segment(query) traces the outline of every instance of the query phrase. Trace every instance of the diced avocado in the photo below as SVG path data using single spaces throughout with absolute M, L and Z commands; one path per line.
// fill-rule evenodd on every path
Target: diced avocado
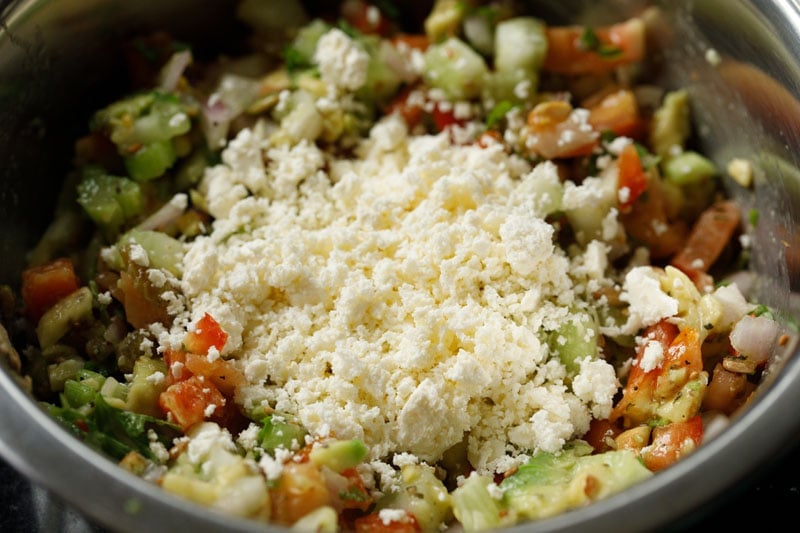
M 182 243 L 176 239 L 162 232 L 157 231 L 133 229 L 122 236 L 117 243 L 117 248 L 121 250 L 124 246 L 134 243 L 139 245 L 147 252 L 150 263 L 150 267 L 163 269 L 168 271 L 177 277 L 182 276 L 182 262 L 184 254 L 184 248 Z
M 367 448 L 361 440 L 336 440 L 324 443 L 313 448 L 308 456 L 311 463 L 320 466 L 326 466 L 336 472 L 340 472 L 357 465 L 363 460 L 367 453 Z
M 503 509 L 501 502 L 490 494 L 488 488 L 493 482 L 491 478 L 472 473 L 463 484 L 452 492 L 453 511 L 455 516 L 467 532 L 497 529 L 501 524 L 501 513 Z
M 81 287 L 52 306 L 39 320 L 36 330 L 38 340 L 41 348 L 45 349 L 55 344 L 77 324 L 92 318 L 93 298 L 91 290 L 87 287 Z
M 482 56 L 457 37 L 452 37 L 441 43 L 430 46 L 425 52 L 423 76 L 432 87 L 442 89 L 451 100 L 468 100 L 480 95 L 485 83 L 488 72 L 487 66 Z
M 680 186 L 693 185 L 703 182 L 718 174 L 718 170 L 716 166 L 712 161 L 701 155 L 693 151 L 686 151 L 663 162 L 662 167 L 665 178 Z
M 264 418 L 263 425 L 258 434 L 259 446 L 267 453 L 273 454 L 276 449 L 281 448 L 291 450 L 303 445 L 305 441 L 306 431 L 302 426 L 279 415 L 269 415 Z
M 495 55 L 494 60 L 495 70 L 502 72 L 513 72 L 519 70 L 529 73 L 538 72 L 547 54 L 548 42 L 545 32 L 545 26 L 543 22 L 533 17 L 515 17 L 499 23 L 496 27 L 494 49 Z
M 163 360 L 143 356 L 137 359 L 134 364 L 133 375 L 129 388 L 126 400 L 126 409 L 135 412 L 152 416 L 158 416 L 162 414 L 158 404 L 159 395 L 166 389 L 166 380 L 167 368 Z M 158 373 L 162 375 L 158 380 Z
M 406 464 L 401 467 L 400 477 L 401 489 L 378 502 L 378 508 L 386 508 L 403 509 L 414 515 L 422 531 L 435 531 L 441 523 L 446 522 L 452 514 L 452 502 L 451 497 L 443 483 L 436 475 L 433 467 L 425 464 Z
M 653 149 L 655 154 L 666 160 L 674 153 L 675 147 L 680 149 L 684 147 L 691 130 L 690 117 L 689 96 L 685 88 L 667 94 L 661 105 L 654 114 L 650 131 L 650 145 Z
M 502 501 L 520 518 L 539 519 L 558 514 L 609 496 L 652 476 L 652 472 L 646 468 L 632 451 L 626 450 L 611 451 L 591 456 L 592 449 L 590 445 L 579 441 L 559 454 L 539 452 L 512 475 L 502 481 L 500 485 L 504 492 Z M 587 485 L 592 489 L 587 491 Z

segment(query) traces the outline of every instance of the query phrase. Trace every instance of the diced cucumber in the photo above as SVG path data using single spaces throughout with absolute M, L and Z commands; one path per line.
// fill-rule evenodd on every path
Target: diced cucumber
M 306 430 L 296 423 L 287 420 L 281 416 L 270 415 L 264 418 L 263 425 L 258 435 L 259 445 L 265 452 L 272 454 L 276 449 L 281 448 L 291 450 L 303 445 L 305 441 Z
M 151 268 L 165 269 L 177 277 L 182 276 L 182 264 L 184 253 L 184 245 L 176 239 L 162 232 L 149 230 L 132 229 L 121 236 L 116 245 L 120 250 L 125 246 L 133 243 L 141 246 L 147 253 Z
M 64 298 L 51 307 L 40 319 L 36 329 L 37 336 L 41 348 L 44 349 L 54 345 L 77 324 L 92 318 L 93 296 L 91 290 L 84 286 Z
M 557 354 L 562 363 L 566 368 L 568 376 L 574 376 L 580 372 L 580 362 L 586 357 L 596 358 L 598 350 L 599 327 L 593 316 L 586 312 L 572 310 L 571 314 L 572 318 L 564 323 L 561 327 L 550 334 L 549 343 L 550 349 Z
M 173 165 L 177 158 L 176 154 L 171 141 L 168 140 L 164 141 L 155 141 L 144 145 L 134 153 L 125 157 L 124 162 L 127 171 L 131 178 L 138 182 L 142 182 L 151 180 L 161 176 Z
M 423 75 L 426 81 L 433 87 L 442 89 L 448 97 L 454 100 L 468 100 L 480 95 L 486 81 L 488 69 L 483 57 L 457 37 L 452 37 L 441 43 L 430 46 L 425 53 Z
M 287 52 L 287 65 L 289 69 L 310 67 L 312 64 L 318 41 L 325 33 L 331 29 L 330 24 L 318 18 L 313 20 L 308 24 L 300 29 Z
M 501 525 L 501 515 L 502 507 L 499 501 L 491 496 L 487 487 L 492 483 L 492 479 L 487 476 L 481 476 L 476 473 L 467 478 L 463 484 L 452 492 L 453 510 L 455 516 L 466 532 L 492 530 Z
M 291 110 L 286 116 L 282 118 L 280 124 L 281 133 L 286 136 L 287 140 L 291 143 L 296 143 L 303 140 L 314 141 L 319 137 L 323 129 L 323 120 L 315 105 L 313 96 L 309 93 L 303 90 L 293 91 L 290 103 Z
M 82 179 L 77 188 L 77 201 L 95 223 L 108 234 L 114 234 L 128 220 L 142 211 L 143 207 L 142 193 L 139 185 L 130 179 L 109 175 L 92 168 L 86 168 Z
M 340 472 L 348 468 L 356 466 L 363 460 L 367 453 L 367 449 L 363 442 L 359 440 L 337 440 L 332 442 L 322 444 L 313 448 L 309 455 L 309 460 L 314 464 L 320 466 L 324 465 L 336 472 Z
M 375 41 L 365 38 L 363 42 L 370 57 L 365 84 L 356 93 L 358 98 L 363 101 L 384 104 L 395 94 L 402 81 L 400 75 L 390 65 L 401 61 L 396 48 L 384 40 Z
M 133 375 L 126 398 L 126 409 L 138 413 L 153 416 L 160 416 L 161 412 L 158 402 L 159 395 L 165 390 L 167 385 L 166 381 L 167 367 L 163 360 L 144 356 L 137 359 L 134 364 Z M 161 379 L 154 379 L 157 373 L 161 373 Z
M 521 69 L 507 71 L 497 71 L 489 73 L 486 78 L 485 89 L 488 98 L 496 102 L 501 102 L 506 101 L 519 104 L 532 100 L 536 94 L 539 82 L 539 76 L 537 71 L 528 71 Z
M 545 32 L 545 26 L 543 22 L 533 17 L 516 17 L 500 22 L 497 26 L 495 33 L 494 52 L 494 65 L 496 70 L 502 72 L 512 72 L 518 70 L 522 70 L 527 73 L 538 72 L 546 56 L 548 48 L 548 42 Z

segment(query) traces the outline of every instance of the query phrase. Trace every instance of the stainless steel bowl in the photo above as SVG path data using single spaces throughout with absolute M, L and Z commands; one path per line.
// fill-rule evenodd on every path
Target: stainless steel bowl
M 693 109 L 704 150 L 722 165 L 733 157 L 747 157 L 757 165 L 755 188 L 750 191 L 729 183 L 731 192 L 747 209 L 759 209 L 760 217 L 753 245 L 753 287 L 760 301 L 797 315 L 792 289 L 800 287 L 799 223 L 800 203 L 800 3 L 793 1 L 666 0 L 657 3 L 661 24 L 649 43 L 659 59 L 661 83 L 669 87 L 689 87 L 695 105 Z M 0 2 L 0 257 L 0 283 L 16 284 L 24 262 L 24 255 L 45 228 L 56 200 L 59 182 L 68 168 L 72 141 L 84 126 L 89 110 L 118 87 L 120 41 L 146 29 L 169 29 L 182 39 L 208 47 L 225 46 L 238 28 L 229 0 L 112 1 L 108 0 L 15 0 Z M 756 398 L 726 429 L 680 463 L 617 496 L 555 518 L 520 526 L 513 530 L 560 531 L 587 529 L 594 531 L 640 531 L 687 524 L 731 490 L 793 448 L 800 437 L 800 359 L 790 349 L 760 387 Z M 131 475 L 88 448 L 57 424 L 17 384 L 5 367 L 0 372 L 0 455 L 22 473 L 113 531 L 265 531 L 265 526 L 221 516 L 193 505 Z M 542 16 L 554 21 L 616 19 L 643 8 L 645 2 L 637 0 L 599 2 L 575 0 L 539 2 Z

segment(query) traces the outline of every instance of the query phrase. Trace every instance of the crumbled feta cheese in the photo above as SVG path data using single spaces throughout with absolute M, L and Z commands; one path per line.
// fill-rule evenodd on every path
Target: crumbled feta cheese
M 468 457 L 477 470 L 487 473 L 513 467 L 535 450 L 557 452 L 566 441 L 586 432 L 593 413 L 607 413 L 616 390 L 614 371 L 601 361 L 590 362 L 570 388 L 563 363 L 549 356 L 537 333 L 544 329 L 555 330 L 569 318 L 578 294 L 575 277 L 601 279 L 608 261 L 605 243 L 587 246 L 587 256 L 568 257 L 554 242 L 554 229 L 528 201 L 530 165 L 497 146 L 458 145 L 446 134 L 410 137 L 398 117 L 386 117 L 356 149 L 358 159 L 326 157 L 311 143 L 271 148 L 254 134 L 248 142 L 264 156 L 268 186 L 244 186 L 243 174 L 263 169 L 254 156 L 223 158 L 223 164 L 207 171 L 200 188 L 216 217 L 211 234 L 187 243 L 182 287 L 194 320 L 209 312 L 229 335 L 225 350 L 233 353 L 247 380 L 236 396 L 245 406 L 265 405 L 293 415 L 314 434 L 362 439 L 369 448 L 371 462 L 398 454 L 397 460 L 434 461 L 469 433 Z M 555 175 L 553 194 L 560 196 L 561 187 L 554 169 L 544 165 L 538 173 Z M 582 203 L 593 201 L 591 179 L 585 181 Z M 262 470 L 274 469 L 263 459 Z M 230 192 L 243 186 L 243 194 Z
M 314 60 L 319 68 L 322 79 L 338 89 L 354 91 L 362 87 L 367 80 L 367 69 L 369 62 L 369 55 L 352 39 L 338 28 L 333 28 L 319 38 L 314 56 Z
M 639 365 L 644 372 L 649 372 L 659 367 L 664 359 L 664 352 L 662 343 L 654 340 L 646 340 L 644 341 L 646 342 Z

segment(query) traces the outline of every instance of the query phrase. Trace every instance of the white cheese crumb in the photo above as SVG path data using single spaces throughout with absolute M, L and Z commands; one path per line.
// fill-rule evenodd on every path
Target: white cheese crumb
M 266 405 L 295 416 L 313 434 L 362 439 L 370 451 L 370 462 L 397 455 L 395 461 L 434 461 L 469 433 L 468 457 L 477 470 L 486 473 L 512 468 L 534 450 L 558 451 L 566 441 L 586 432 L 593 413 L 605 413 L 614 397 L 613 374 L 601 361 L 588 364 L 572 389 L 564 385 L 566 370 L 559 360 L 550 360 L 537 334 L 543 327 L 553 330 L 570 318 L 577 295 L 573 275 L 601 280 L 608 261 L 606 244 L 588 245 L 586 256 L 569 258 L 553 241 L 555 234 L 542 211 L 519 199 L 529 197 L 531 165 L 497 147 L 453 144 L 448 134 L 410 136 L 398 117 L 383 119 L 357 149 L 358 159 L 325 158 L 312 143 L 270 148 L 254 133 L 249 142 L 265 157 L 269 186 L 245 188 L 243 175 L 253 171 L 256 152 L 245 157 L 223 157 L 224 164 L 208 170 L 199 188 L 216 211 L 213 232 L 187 244 L 182 289 L 195 320 L 208 311 L 230 336 L 224 351 L 234 353 L 248 383 L 236 392 L 243 405 Z M 591 203 L 593 195 L 589 185 L 574 199 Z M 555 174 L 552 205 L 560 201 L 561 187 Z M 261 469 L 273 473 L 277 467 L 264 459 Z M 582 267 L 578 274 L 570 274 L 572 264 Z M 162 336 L 173 343 L 175 333 Z M 230 192 L 242 185 L 244 194 Z
M 318 66 L 323 80 L 340 89 L 354 91 L 362 87 L 366 81 L 369 56 L 359 45 L 346 34 L 338 28 L 333 28 L 319 38 L 314 57 L 314 61 Z
M 664 359 L 664 352 L 662 343 L 654 340 L 645 340 L 646 343 L 642 355 L 639 366 L 645 372 L 649 372 L 659 367 Z

